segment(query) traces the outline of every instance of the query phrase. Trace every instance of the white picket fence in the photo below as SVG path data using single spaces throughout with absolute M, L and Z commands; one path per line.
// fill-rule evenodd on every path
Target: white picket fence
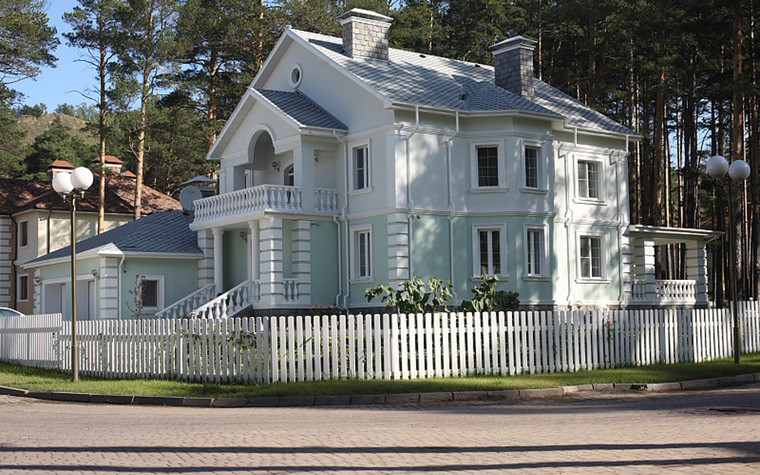
M 58 368 L 61 357 L 59 339 L 63 326 L 62 313 L 15 317 L 0 317 L 0 361 L 10 362 L 30 366 Z
M 696 362 L 732 355 L 732 322 L 730 312 L 723 310 L 634 310 L 622 311 L 467 313 L 412 315 L 348 315 L 250 318 L 107 321 L 90 321 L 78 323 L 81 374 L 110 378 L 165 378 L 192 381 L 228 381 L 287 382 L 347 378 L 411 379 L 479 374 L 513 375 L 523 373 L 545 373 L 663 363 Z M 70 324 L 66 321 L 58 328 L 42 323 L 31 324 L 27 335 L 50 334 L 54 344 L 47 355 L 31 352 L 22 357 L 23 345 L 11 345 L 10 358 L 0 345 L 0 356 L 5 360 L 49 366 L 56 357 L 59 369 L 70 370 Z M 760 306 L 755 302 L 740 305 L 743 353 L 760 351 Z M 0 319 L 0 341 L 12 335 L 26 335 L 16 326 L 6 331 Z

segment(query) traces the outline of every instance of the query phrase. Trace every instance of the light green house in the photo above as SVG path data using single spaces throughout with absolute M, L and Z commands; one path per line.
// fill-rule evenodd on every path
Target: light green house
M 153 317 L 155 313 L 197 289 L 199 270 L 202 266 L 204 256 L 197 244 L 197 234 L 187 227 L 193 218 L 191 213 L 169 211 L 155 213 L 77 243 L 77 316 L 79 320 Z M 71 318 L 71 246 L 29 261 L 24 268 L 36 271 L 34 308 L 36 313 L 63 313 L 65 318 Z
M 356 8 L 341 16 L 342 38 L 286 29 L 219 135 L 207 158 L 219 163 L 219 195 L 195 200 L 190 229 L 196 233 L 199 251 L 171 261 L 171 272 L 198 279 L 186 296 L 156 313 L 160 317 L 228 316 L 240 311 L 259 313 L 304 313 L 311 306 L 346 308 L 355 312 L 380 303 L 367 303 L 364 290 L 381 283 L 394 286 L 414 276 L 451 280 L 457 302 L 469 298 L 479 275 L 499 276 L 501 289 L 517 291 L 526 308 L 561 308 L 591 306 L 707 305 L 706 243 L 714 237 L 714 232 L 630 225 L 628 190 L 628 160 L 630 143 L 639 139 L 636 134 L 533 76 L 534 41 L 516 36 L 493 46 L 494 67 L 388 48 L 389 17 Z M 669 244 L 686 244 L 686 280 L 657 279 L 655 249 Z M 121 279 L 120 296 L 132 285 L 138 261 L 125 260 L 129 278 Z M 187 268 L 199 254 L 203 256 L 195 274 Z M 109 315 L 126 310 L 108 308 Z

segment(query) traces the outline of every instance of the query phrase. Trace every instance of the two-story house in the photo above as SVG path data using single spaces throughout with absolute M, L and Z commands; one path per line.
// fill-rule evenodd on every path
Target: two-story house
M 518 36 L 492 46 L 495 67 L 388 48 L 389 17 L 356 8 L 341 16 L 342 38 L 287 29 L 247 91 L 207 157 L 220 163 L 220 195 L 196 201 L 193 228 L 208 259 L 198 283 L 222 291 L 244 289 L 253 308 L 302 308 L 311 304 L 366 308 L 365 288 L 381 283 L 394 285 L 415 275 L 451 280 L 458 300 L 469 298 L 479 275 L 498 275 L 502 288 L 517 291 L 524 305 L 553 307 L 671 303 L 707 304 L 705 243 L 715 237 L 713 232 L 630 225 L 627 158 L 635 133 L 534 77 L 533 68 L 534 41 Z M 672 243 L 686 243 L 689 281 L 657 282 L 654 273 L 654 247 Z
M 49 180 L 0 179 L 0 306 L 12 307 L 24 313 L 39 312 L 43 309 L 33 307 L 39 287 L 34 269 L 25 269 L 25 264 L 34 259 L 70 245 L 70 207 L 53 189 Z M 107 182 L 106 190 L 105 229 L 110 230 L 132 221 L 134 214 L 133 203 L 135 180 L 121 174 L 121 160 L 109 156 L 106 164 Z M 77 230 L 77 241 L 96 235 L 98 216 L 98 193 L 94 186 L 78 203 Z M 172 198 L 146 186 L 143 193 L 143 213 L 148 214 L 157 211 L 180 209 L 180 204 Z M 49 173 L 68 172 L 75 167 L 65 161 L 56 160 L 49 168 Z M 87 299 L 88 305 L 83 307 L 83 312 L 95 305 L 96 297 L 90 283 L 84 282 L 82 292 L 90 290 L 91 296 Z

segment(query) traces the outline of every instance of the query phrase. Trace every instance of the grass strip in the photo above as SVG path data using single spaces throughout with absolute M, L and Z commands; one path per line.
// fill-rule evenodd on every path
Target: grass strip
M 261 384 L 257 383 L 207 383 L 161 380 L 110 380 L 81 376 L 78 383 L 71 382 L 69 375 L 55 370 L 34 368 L 4 363 L 0 363 L 0 385 L 34 391 L 51 391 L 122 395 L 195 397 L 225 398 L 230 397 L 351 395 L 404 393 L 417 392 L 482 391 L 514 389 L 528 389 L 606 383 L 659 383 L 711 378 L 753 373 L 760 373 L 760 353 L 743 355 L 741 365 L 735 365 L 732 359 L 721 359 L 700 363 L 660 364 L 624 368 L 560 373 L 507 376 L 479 375 L 466 377 L 405 380 L 355 379 L 286 383 Z

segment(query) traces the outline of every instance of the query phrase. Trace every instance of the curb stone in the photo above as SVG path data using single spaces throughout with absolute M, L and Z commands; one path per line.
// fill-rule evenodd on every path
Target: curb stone
M 85 403 L 123 404 L 219 408 L 320 406 L 329 405 L 387 405 L 473 401 L 489 401 L 547 398 L 588 391 L 638 391 L 661 392 L 700 389 L 715 389 L 728 386 L 738 386 L 760 382 L 760 372 L 726 377 L 661 383 L 604 383 L 548 388 L 512 390 L 476 391 L 384 394 L 366 395 L 306 396 L 266 396 L 247 398 L 218 398 L 116 395 L 63 392 L 32 391 L 4 386 L 0 386 L 0 395 L 58 401 Z

